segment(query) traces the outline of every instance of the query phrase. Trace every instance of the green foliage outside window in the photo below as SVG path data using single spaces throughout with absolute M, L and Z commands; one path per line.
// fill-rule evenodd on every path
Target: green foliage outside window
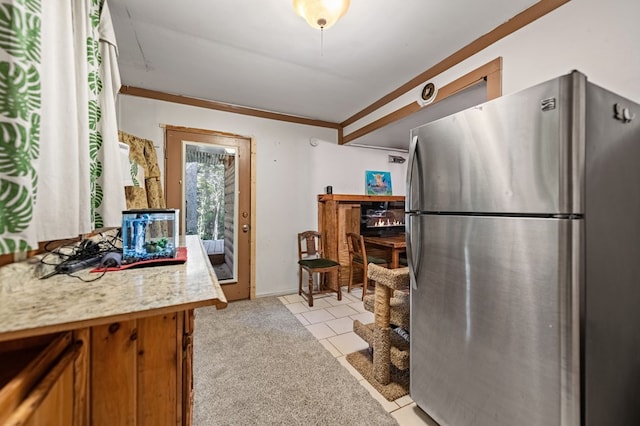
M 198 166 L 197 177 L 197 214 L 198 222 L 197 227 L 200 238 L 204 240 L 213 240 L 222 239 L 224 235 L 224 190 L 225 186 L 224 171 L 224 166 L 222 163 L 214 164 L 204 164 L 200 163 Z

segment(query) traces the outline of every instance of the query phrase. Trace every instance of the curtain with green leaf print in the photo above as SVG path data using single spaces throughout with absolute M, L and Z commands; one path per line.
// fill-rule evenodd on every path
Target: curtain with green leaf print
M 36 248 L 37 242 L 78 236 L 102 227 L 119 226 L 125 203 L 118 150 L 115 97 L 121 86 L 117 66 L 117 50 L 108 8 L 105 0 L 0 0 L 0 254 Z
M 37 244 L 33 215 L 38 179 L 37 168 L 40 142 L 41 96 L 40 51 L 41 35 L 40 27 L 41 19 L 41 7 L 40 0 L 1 0 L 0 5 L 0 254 L 26 250 Z
M 89 15 L 91 19 L 91 35 L 88 39 L 87 59 L 89 66 L 88 82 L 89 86 L 90 172 L 92 225 L 94 229 L 110 226 L 121 226 L 122 211 L 126 208 L 123 179 L 121 174 L 115 99 L 121 86 L 117 61 L 117 47 L 108 6 L 105 1 L 92 0 Z

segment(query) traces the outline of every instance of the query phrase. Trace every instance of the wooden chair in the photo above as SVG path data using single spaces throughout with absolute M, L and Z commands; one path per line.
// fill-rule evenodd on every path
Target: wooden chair
M 340 276 L 341 268 L 338 262 L 323 257 L 324 253 L 321 233 L 314 231 L 306 231 L 298 234 L 299 295 L 303 295 L 307 299 L 309 306 L 313 306 L 314 284 L 313 276 L 317 273 L 318 279 L 318 289 L 314 294 L 320 294 L 330 292 L 336 292 L 339 302 L 342 298 L 340 283 Z M 303 270 L 307 271 L 308 277 L 308 292 L 303 291 L 302 280 Z M 326 279 L 327 273 L 337 272 L 337 280 L 330 286 Z
M 368 276 L 368 264 L 373 263 L 377 265 L 387 267 L 387 260 L 367 255 L 363 236 L 352 232 L 347 233 L 347 240 L 349 252 L 349 261 L 350 269 L 349 273 L 348 292 L 351 292 L 353 285 L 354 269 L 357 267 L 362 269 L 363 273 L 362 282 L 356 284 L 362 286 L 362 298 L 363 300 L 367 290 L 369 281 Z

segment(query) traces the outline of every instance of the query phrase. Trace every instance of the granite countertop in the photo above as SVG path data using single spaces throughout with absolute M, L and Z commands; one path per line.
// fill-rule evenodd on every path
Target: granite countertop
M 33 260 L 16 263 L 0 268 L 0 341 L 54 332 L 63 331 L 110 322 L 191 309 L 202 306 L 214 305 L 219 309 L 227 306 L 226 299 L 198 236 L 188 236 L 181 241 L 187 246 L 187 263 L 176 265 L 146 267 L 106 273 L 102 278 L 92 282 L 86 282 L 64 275 L 57 275 L 41 280 L 42 271 Z M 86 269 L 73 274 L 88 279 L 94 278 L 97 274 Z

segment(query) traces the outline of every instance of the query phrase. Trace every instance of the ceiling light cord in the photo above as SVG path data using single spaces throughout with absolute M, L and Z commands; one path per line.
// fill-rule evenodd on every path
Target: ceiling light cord
M 323 37 L 324 29 L 328 29 L 338 21 L 347 11 L 351 0 L 293 0 L 293 6 L 297 14 L 304 18 L 310 26 L 321 31 L 321 56 L 324 56 L 324 41 Z
M 323 54 L 324 50 L 323 45 L 323 39 L 324 27 L 326 26 L 327 22 L 327 20 L 323 18 L 319 18 L 317 21 L 318 26 L 320 27 L 321 43 L 321 56 L 325 56 Z

